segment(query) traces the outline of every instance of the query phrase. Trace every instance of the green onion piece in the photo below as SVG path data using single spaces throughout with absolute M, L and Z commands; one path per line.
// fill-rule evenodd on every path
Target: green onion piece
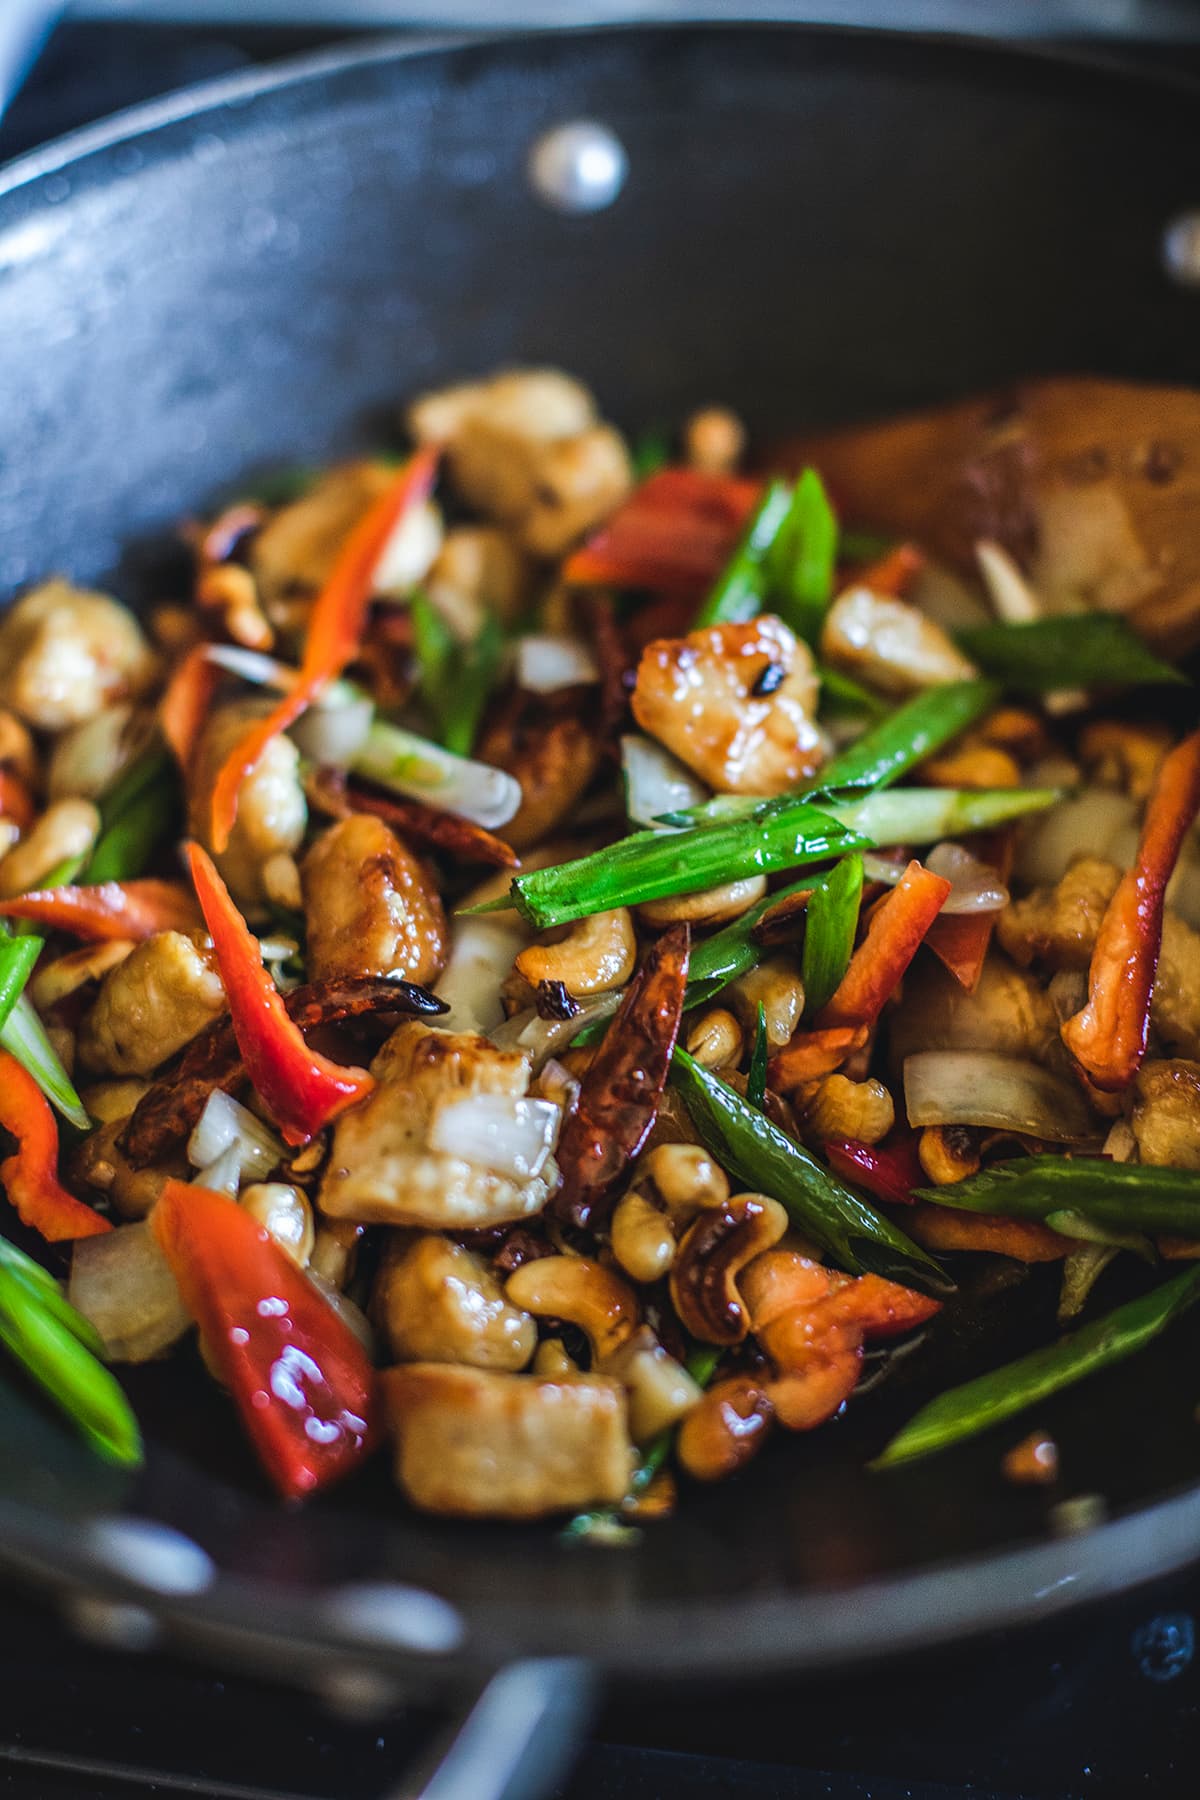
M 970 790 L 925 788 L 877 792 L 858 800 L 823 805 L 822 810 L 850 832 L 861 834 L 880 847 L 901 844 L 930 844 L 950 836 L 990 829 L 1055 805 L 1063 796 L 1061 789 L 1020 789 Z
M 354 772 L 445 811 L 456 812 L 494 832 L 513 817 L 521 804 L 521 785 L 505 771 L 454 754 L 429 739 L 378 718 L 372 722 L 365 741 L 351 763 Z
M 991 675 L 1018 690 L 1037 692 L 1067 687 L 1154 685 L 1187 683 L 1186 675 L 1153 655 L 1120 616 L 1096 612 L 1053 616 L 1025 623 L 996 623 L 960 630 L 956 635 L 963 649 Z
M 706 1003 L 731 982 L 755 967 L 765 952 L 753 939 L 753 931 L 758 922 L 771 908 L 812 886 L 812 877 L 807 878 L 767 895 L 730 924 L 693 945 L 685 1003 L 687 1009 Z
M 1200 1297 L 1200 1266 L 1194 1266 L 1151 1292 L 1120 1307 L 1077 1332 L 1001 1368 L 948 1391 L 929 1403 L 897 1434 L 871 1466 L 876 1469 L 889 1468 L 945 1448 L 973 1436 L 1139 1350 Z
M 0 1341 L 78 1429 L 93 1450 L 106 1461 L 133 1468 L 143 1461 L 138 1424 L 120 1385 L 94 1354 L 96 1339 L 91 1327 L 71 1308 L 50 1278 L 32 1276 L 23 1258 L 7 1243 L 0 1258 Z
M 764 1003 L 760 1000 L 758 1004 L 756 1033 L 749 1066 L 745 1099 L 748 1104 L 760 1112 L 764 1111 L 767 1075 L 768 1046 Z
M 37 934 L 17 935 L 9 930 L 6 920 L 0 923 L 0 1031 L 6 1024 L 23 992 L 44 945 L 44 939 Z
M 818 472 L 806 467 L 796 484 L 789 512 L 770 559 L 771 590 L 776 595 L 780 615 L 805 642 L 815 645 L 833 596 L 838 546 L 838 522 Z
M 784 482 L 776 480 L 769 484 L 736 549 L 696 616 L 693 629 L 750 620 L 764 610 L 767 582 L 766 559 L 791 513 L 792 493 Z
M 873 563 L 883 558 L 895 545 L 897 540 L 884 534 L 865 530 L 843 530 L 841 534 L 840 551 L 841 560 L 848 564 Z
M 0 1031 L 0 1045 L 18 1060 L 34 1079 L 48 1100 L 66 1120 L 81 1131 L 90 1131 L 92 1123 L 28 995 L 22 993 Z
M 511 902 L 536 929 L 544 929 L 590 914 L 675 894 L 691 892 L 739 878 L 826 861 L 846 851 L 871 845 L 869 840 L 833 822 L 824 814 L 802 802 L 794 802 L 770 815 L 679 832 L 643 831 L 583 858 L 514 878 L 510 891 Z
M 980 679 L 942 684 L 928 689 L 909 700 L 827 764 L 809 791 L 813 793 L 889 786 L 914 766 L 955 737 L 995 705 L 1000 692 L 994 683 Z
M 820 682 L 820 702 L 825 711 L 840 714 L 863 714 L 875 719 L 886 717 L 892 712 L 892 702 L 822 662 L 817 669 Z
M 961 1210 L 986 1212 L 1047 1222 L 1060 1211 L 1075 1213 L 1095 1225 L 1117 1232 L 1164 1233 L 1190 1237 L 1200 1236 L 1200 1184 L 1194 1170 L 1118 1163 L 1099 1157 L 1067 1157 L 1045 1155 L 1015 1159 L 945 1187 L 921 1190 L 918 1197 Z
M 820 1010 L 836 990 L 847 968 L 853 951 L 863 887 L 863 858 L 855 853 L 845 857 L 816 884 L 806 910 L 802 965 L 805 1013 L 810 1016 Z
M 670 463 L 670 445 L 667 433 L 657 429 L 649 429 L 641 434 L 634 445 L 632 453 L 633 472 L 637 482 L 644 481 Z
M 830 1255 L 837 1265 L 853 1274 L 873 1272 L 927 1292 L 944 1294 L 954 1287 L 936 1261 L 835 1177 L 794 1140 L 681 1049 L 675 1049 L 671 1078 L 683 1096 L 700 1139 L 726 1169 L 750 1190 L 766 1193 L 782 1203 L 800 1230 Z
M 435 719 L 438 740 L 454 755 L 468 756 L 473 746 L 483 710 L 493 686 L 503 648 L 503 632 L 494 616 L 489 615 L 476 639 L 470 645 L 460 642 L 425 596 L 416 592 L 409 601 L 422 692 Z
M 133 879 L 142 874 L 159 845 L 178 823 L 182 807 L 174 761 L 162 743 L 155 742 L 139 755 L 100 802 L 102 832 L 80 874 L 86 883 Z

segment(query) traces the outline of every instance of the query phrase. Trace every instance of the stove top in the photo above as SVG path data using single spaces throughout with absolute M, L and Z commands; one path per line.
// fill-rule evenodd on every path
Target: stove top
M 743 1800 L 940 1800 L 969 1793 L 977 1800 L 1129 1800 L 1134 1795 L 1195 1796 L 1200 1765 L 1200 1673 L 1195 1656 L 1200 1604 L 1199 1570 L 1065 1621 L 851 1675 L 642 1699 L 616 1694 L 607 1704 L 559 1800 Z M 238 1676 L 227 1680 L 155 1652 L 139 1655 L 83 1642 L 39 1597 L 0 1593 L 0 1800 L 135 1800 L 144 1795 L 212 1800 L 372 1800 L 393 1791 L 437 1722 L 419 1713 L 373 1720 L 341 1718 L 287 1688 Z M 181 85 L 328 41 L 313 31 L 79 24 L 60 28 L 0 131 L 0 161 L 111 110 Z M 1200 69 L 1200 53 L 1158 47 L 1120 53 L 1188 61 Z

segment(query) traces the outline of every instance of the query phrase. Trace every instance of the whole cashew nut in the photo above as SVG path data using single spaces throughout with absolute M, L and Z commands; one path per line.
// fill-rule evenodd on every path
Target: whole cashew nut
M 559 943 L 530 945 L 516 956 L 514 967 L 535 990 L 543 982 L 561 982 L 572 996 L 585 996 L 621 987 L 631 978 L 636 964 L 637 944 L 629 909 L 619 908 L 580 918 Z
M 723 1173 L 701 1146 L 694 1144 L 662 1144 L 648 1154 L 640 1167 L 638 1184 L 621 1198 L 614 1212 L 611 1228 L 613 1251 L 620 1265 L 638 1282 L 653 1282 L 667 1273 L 675 1259 L 679 1235 L 700 1210 L 721 1205 L 728 1199 L 728 1183 Z
M 536 1316 L 551 1317 L 578 1326 L 589 1340 L 594 1366 L 599 1366 L 632 1335 L 641 1318 L 638 1297 L 623 1279 L 593 1259 L 560 1255 L 535 1259 L 518 1268 L 509 1278 L 504 1292 L 510 1304 Z
M 670 1277 L 671 1298 L 682 1324 L 694 1338 L 710 1343 L 728 1345 L 742 1342 L 750 1328 L 750 1318 L 737 1287 L 740 1274 L 753 1259 L 780 1241 L 788 1228 L 788 1216 L 782 1204 L 764 1195 L 747 1193 L 735 1196 L 716 1209 L 700 1213 L 680 1244 Z

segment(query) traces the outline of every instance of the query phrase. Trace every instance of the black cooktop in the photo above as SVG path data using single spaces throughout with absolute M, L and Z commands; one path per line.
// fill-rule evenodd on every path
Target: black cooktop
M 726 1692 L 611 1697 L 561 1800 L 690 1800 L 694 1796 L 843 1800 L 1111 1800 L 1196 1794 L 1200 1782 L 1200 1671 L 1195 1660 L 1200 1584 L 1200 1571 L 1055 1625 L 994 1636 L 975 1646 L 816 1682 L 763 1684 Z M 6 1800 L 132 1800 L 148 1794 L 208 1800 L 369 1800 L 402 1791 L 402 1773 L 437 1723 L 420 1714 L 349 1720 L 305 1695 L 240 1676 L 223 1679 L 155 1652 L 121 1651 L 84 1642 L 40 1599 L 0 1593 L 0 1795 Z M 59 30 L 0 131 L 0 160 L 107 112 L 183 84 L 323 42 L 313 33 L 76 25 Z M 1120 54 L 1180 58 L 1163 46 Z

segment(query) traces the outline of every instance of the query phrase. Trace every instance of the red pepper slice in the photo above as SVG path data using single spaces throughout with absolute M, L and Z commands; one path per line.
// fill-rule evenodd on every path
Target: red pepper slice
M 840 1026 L 817 1030 L 802 1030 L 768 1062 L 768 1086 L 777 1093 L 786 1095 L 841 1068 L 848 1058 L 866 1043 L 868 1034 L 867 1026 Z
M 914 1189 L 928 1185 L 928 1178 L 921 1166 L 917 1152 L 917 1133 L 901 1131 L 879 1145 L 869 1145 L 855 1140 L 829 1140 L 821 1147 L 833 1171 L 885 1203 L 911 1205 Z
M 246 1211 L 225 1195 L 171 1179 L 151 1213 L 151 1226 L 175 1277 L 186 1308 L 198 1324 L 207 1351 L 234 1399 L 246 1430 L 265 1469 L 286 1499 L 299 1499 L 351 1472 L 372 1449 L 376 1374 L 361 1343 L 303 1273 Z
M 1147 806 L 1134 866 L 1124 875 L 1104 915 L 1091 959 L 1088 1002 L 1060 1028 L 1063 1041 L 1090 1080 L 1103 1091 L 1120 1091 L 1133 1080 L 1145 1054 L 1156 971 L 1161 943 L 1165 892 L 1186 835 L 1200 809 L 1200 734 L 1199 730 L 1182 741 L 1163 761 Z
M 211 838 L 217 852 L 226 848 L 236 818 L 239 789 L 273 739 L 293 725 L 331 679 L 337 677 L 357 653 L 372 595 L 372 581 L 380 558 L 400 520 L 428 497 L 434 483 L 440 451 L 434 445 L 419 450 L 403 467 L 393 485 L 373 504 L 348 537 L 314 605 L 308 628 L 305 650 L 297 680 L 266 718 L 256 722 L 234 747 L 218 774 L 212 797 Z
M 864 567 L 853 576 L 854 584 L 864 586 L 878 594 L 902 597 L 925 567 L 926 557 L 915 544 L 903 542 L 896 545 L 877 560 Z
M 173 669 L 159 704 L 158 715 L 160 730 L 185 775 L 224 672 L 208 657 L 208 644 L 199 644 L 190 649 Z
M 762 494 L 758 482 L 682 468 L 667 468 L 651 476 L 636 489 L 601 530 L 567 560 L 561 573 L 568 585 L 630 587 L 700 596 L 728 562 Z
M 18 1150 L 0 1164 L 0 1182 L 24 1225 L 39 1232 L 49 1243 L 100 1235 L 112 1229 L 111 1223 L 62 1187 L 57 1176 L 59 1152 L 58 1128 L 52 1110 L 33 1078 L 13 1056 L 0 1049 L 0 1124 L 18 1140 Z
M 50 929 L 62 930 L 89 942 L 121 939 L 139 941 L 169 929 L 186 933 L 199 928 L 202 918 L 193 898 L 180 883 L 150 878 L 120 882 L 112 881 L 90 886 L 63 886 L 55 889 L 30 891 L 0 903 L 0 916 L 26 919 Z
M 262 961 L 259 945 L 239 913 L 211 859 L 198 844 L 187 845 L 190 870 L 206 924 L 211 935 L 237 1041 L 250 1079 L 291 1145 L 306 1142 L 341 1112 L 365 1097 L 375 1087 L 373 1076 L 361 1069 L 337 1065 L 308 1047 L 298 1026 L 289 1017 L 282 998 Z
M 903 976 L 950 891 L 952 883 L 911 861 L 899 883 L 873 913 L 866 937 L 855 952 L 840 985 L 816 1019 L 817 1026 L 872 1025 Z
M 939 914 L 926 935 L 925 943 L 966 991 L 973 992 L 978 983 L 999 915 L 995 912 L 974 914 Z M 1011 873 L 1013 858 L 1012 833 L 998 830 L 984 837 L 977 853 L 982 861 L 995 870 L 1002 881 L 1007 882 Z

